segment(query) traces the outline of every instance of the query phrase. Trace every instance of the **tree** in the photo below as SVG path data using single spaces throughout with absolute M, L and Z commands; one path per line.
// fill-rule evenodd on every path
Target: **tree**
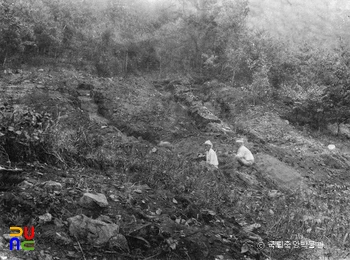
M 21 37 L 21 24 L 19 20 L 15 15 L 15 5 L 11 4 L 6 1 L 0 3 L 0 58 L 2 62 L 1 63 L 4 67 L 8 57 L 18 52 L 23 51 L 23 45 Z
M 205 74 L 214 77 L 219 77 L 219 75 L 227 66 L 228 44 L 233 48 L 239 48 L 233 44 L 238 38 L 240 34 L 244 34 L 243 29 L 245 25 L 244 21 L 247 14 L 247 5 L 246 1 L 236 0 L 237 1 L 200 0 L 196 1 L 192 0 L 183 0 L 175 9 L 179 15 L 157 30 L 158 50 L 164 65 L 179 69 L 186 72 L 191 71 L 201 75 Z M 164 64 L 167 59 L 168 65 Z

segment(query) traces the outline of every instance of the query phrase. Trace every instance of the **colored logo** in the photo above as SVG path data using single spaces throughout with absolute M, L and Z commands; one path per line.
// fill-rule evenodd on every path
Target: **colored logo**
M 23 229 L 20 227 L 10 227 L 10 231 L 19 231 L 16 233 L 10 233 L 10 237 L 12 237 L 10 241 L 9 247 L 11 251 L 13 250 L 14 246 L 14 241 L 16 241 L 15 247 L 16 245 L 16 250 L 20 250 L 21 249 L 26 251 L 30 251 L 34 250 L 34 233 L 35 235 L 34 227 L 32 226 L 29 234 L 29 229 L 28 227 L 24 227 L 24 232 Z M 22 236 L 23 233 L 24 237 L 26 240 L 21 242 L 19 238 L 18 237 Z

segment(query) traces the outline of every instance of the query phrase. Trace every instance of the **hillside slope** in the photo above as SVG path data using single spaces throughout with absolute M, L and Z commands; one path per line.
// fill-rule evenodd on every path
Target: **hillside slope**
M 281 118 L 284 108 L 277 105 L 250 107 L 224 120 L 220 100 L 230 91 L 222 84 L 202 95 L 204 86 L 180 79 L 175 80 L 149 81 L 143 78 L 95 78 L 90 75 L 62 68 L 49 68 L 41 70 L 33 68 L 16 74 L 1 75 L 1 103 L 10 102 L 15 109 L 25 106 L 54 113 L 61 119 L 55 122 L 63 128 L 58 134 L 59 147 L 75 159 L 74 163 L 60 154 L 54 154 L 60 162 L 55 167 L 45 164 L 38 158 L 27 163 L 12 162 L 26 169 L 26 180 L 19 188 L 1 194 L 2 217 L 0 245 L 3 259 L 141 259 L 309 259 L 340 259 L 349 253 L 341 249 L 349 246 L 348 232 L 348 201 L 350 158 L 350 143 L 333 137 L 312 137 L 311 133 L 299 130 Z M 34 225 L 36 229 L 36 250 L 26 253 L 8 251 L 8 225 Z M 256 157 L 256 166 L 250 169 L 236 169 L 231 166 L 233 141 L 242 136 Z M 200 162 L 199 153 L 203 153 L 203 142 L 208 139 L 212 141 L 219 157 L 220 169 L 214 170 Z M 271 241 L 288 241 L 307 241 L 308 245 L 318 243 L 312 248 L 271 248 Z M 96 223 L 114 229 L 118 225 L 118 237 L 114 238 L 96 230 Z M 81 149 L 78 145 L 85 137 L 89 149 Z M 90 227 L 89 232 L 73 218 L 79 218 Z M 169 141 L 171 145 L 159 145 L 159 141 Z M 331 143 L 337 147 L 331 151 L 326 147 Z M 97 144 L 89 143 L 89 139 L 96 140 Z M 232 103 L 231 110 L 239 104 Z M 98 194 L 98 199 L 90 194 Z

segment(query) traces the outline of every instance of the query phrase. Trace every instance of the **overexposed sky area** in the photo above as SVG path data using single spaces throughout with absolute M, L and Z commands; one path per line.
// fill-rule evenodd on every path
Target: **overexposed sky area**
M 337 38 L 345 38 L 350 39 L 350 32 L 348 29 L 350 25 L 350 0 L 263 0 L 250 0 L 249 7 L 250 7 L 249 24 L 252 28 L 266 30 L 275 36 L 287 37 L 297 40 L 310 39 L 332 41 Z
M 292 38 L 296 40 L 300 39 L 313 38 L 323 41 L 325 39 L 331 41 L 336 38 L 346 38 L 350 40 L 350 6 L 350 0 L 248 0 L 249 6 L 248 24 L 250 28 L 267 31 L 274 36 L 285 38 Z M 202 0 L 142 0 L 146 4 L 155 5 L 160 4 L 165 8 L 167 4 L 184 2 L 190 3 L 204 1 Z M 235 0 L 216 0 L 219 1 L 237 1 Z

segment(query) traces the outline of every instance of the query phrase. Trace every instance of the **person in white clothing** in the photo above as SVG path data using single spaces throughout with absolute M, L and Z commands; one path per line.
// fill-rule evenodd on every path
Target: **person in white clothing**
M 237 153 L 235 156 L 236 160 L 242 165 L 247 166 L 252 166 L 254 163 L 254 157 L 250 150 L 246 147 L 245 148 L 243 139 L 238 139 L 236 142 L 236 147 L 238 147 Z
M 218 168 L 218 161 L 217 157 L 216 152 L 212 149 L 213 145 L 210 140 L 207 140 L 204 144 L 206 148 L 206 163 L 207 163 L 214 166 L 216 168 Z

